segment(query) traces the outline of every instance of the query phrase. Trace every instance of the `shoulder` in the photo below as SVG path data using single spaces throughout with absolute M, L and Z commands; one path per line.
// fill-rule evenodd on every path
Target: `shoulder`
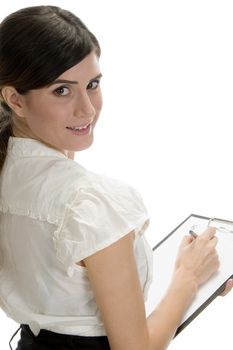
M 105 175 L 88 172 L 87 176 L 77 184 L 71 201 L 68 201 L 60 219 L 60 223 L 54 235 L 54 241 L 59 260 L 67 267 L 67 271 L 72 269 L 76 263 L 111 245 L 129 233 L 134 231 L 135 235 L 142 235 L 147 226 L 145 224 L 148 219 L 148 215 L 147 210 L 139 193 L 133 188 L 123 181 L 112 178 Z
M 45 157 L 33 157 L 15 158 L 7 163 L 1 178 L 1 198 L 3 206 L 16 214 L 25 215 L 58 224 L 62 222 L 67 211 L 73 216 L 80 212 L 86 215 L 92 211 L 92 216 L 97 215 L 98 217 L 102 213 L 108 214 L 111 221 L 111 214 L 115 219 L 118 213 L 118 218 L 128 216 L 130 211 L 132 215 L 137 215 L 137 212 L 146 212 L 141 197 L 137 191 L 126 183 L 120 180 L 109 177 L 103 174 L 93 172 L 87 169 L 75 161 L 65 158 L 59 158 L 50 156 Z
M 83 167 L 77 163 L 69 159 L 50 156 L 40 156 L 16 157 L 15 155 L 12 157 L 8 157 L 1 174 L 0 183 L 0 203 L 3 211 L 8 211 L 14 214 L 29 216 L 54 223 L 56 223 L 64 210 L 66 204 L 72 201 L 79 187 L 90 181 L 88 180 L 90 176 L 88 171 Z

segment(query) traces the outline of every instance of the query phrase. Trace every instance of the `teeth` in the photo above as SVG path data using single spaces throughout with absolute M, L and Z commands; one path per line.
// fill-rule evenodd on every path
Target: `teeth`
M 69 127 L 69 129 L 75 130 L 79 130 L 79 131 L 84 129 L 88 127 L 90 125 L 88 124 L 82 127 Z

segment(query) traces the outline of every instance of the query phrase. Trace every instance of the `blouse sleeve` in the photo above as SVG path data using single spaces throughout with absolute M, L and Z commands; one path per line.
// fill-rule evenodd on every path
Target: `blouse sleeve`
M 54 234 L 54 241 L 57 257 L 64 264 L 68 274 L 72 276 L 72 271 L 76 264 L 78 262 L 100 250 L 112 244 L 133 230 L 136 236 L 144 233 L 149 223 L 147 210 L 140 195 L 135 189 L 120 181 L 103 176 L 95 183 L 80 187 L 72 203 L 67 205 L 60 224 Z

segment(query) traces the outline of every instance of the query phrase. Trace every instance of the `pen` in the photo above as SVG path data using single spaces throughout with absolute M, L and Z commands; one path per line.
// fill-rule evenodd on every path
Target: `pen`
M 192 230 L 189 230 L 189 234 L 195 239 L 199 236 Z

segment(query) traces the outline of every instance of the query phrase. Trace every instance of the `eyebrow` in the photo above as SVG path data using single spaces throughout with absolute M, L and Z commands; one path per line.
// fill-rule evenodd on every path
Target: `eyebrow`
M 78 84 L 78 81 L 75 81 L 63 79 L 56 79 L 56 80 L 48 84 L 47 87 L 50 87 L 52 85 L 61 83 L 72 84 Z M 96 79 L 100 79 L 102 76 L 101 72 L 100 74 L 99 74 L 95 77 L 90 80 L 90 82 L 96 80 Z

